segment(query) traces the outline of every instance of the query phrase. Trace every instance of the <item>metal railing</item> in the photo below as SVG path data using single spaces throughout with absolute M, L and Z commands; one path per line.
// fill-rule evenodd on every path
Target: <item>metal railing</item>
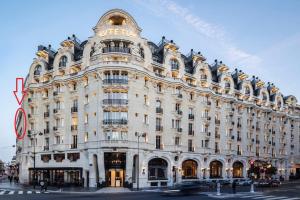
M 103 80 L 103 84 L 128 84 L 128 80 L 126 79 L 119 78 L 117 79 L 105 79 Z
M 105 47 L 102 49 L 102 53 L 122 53 L 131 54 L 131 49 L 127 47 Z

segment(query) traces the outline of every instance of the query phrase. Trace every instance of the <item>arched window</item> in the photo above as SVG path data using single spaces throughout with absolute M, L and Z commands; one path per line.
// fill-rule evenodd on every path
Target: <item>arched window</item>
M 42 70 L 42 69 L 41 65 L 37 65 L 34 70 L 34 75 L 40 75 Z
M 148 164 L 148 180 L 164 180 L 168 179 L 167 170 L 168 166 L 167 162 L 163 159 L 159 158 L 155 158 L 151 160 L 150 160 Z
M 263 96 L 262 99 L 263 101 L 267 101 L 267 95 L 264 91 L 262 95 Z
M 161 108 L 161 101 L 160 100 L 156 100 L 156 108 Z
M 120 16 L 113 16 L 109 18 L 109 23 L 112 25 L 118 26 L 123 25 L 126 21 L 126 19 L 124 17 Z
M 206 81 L 207 80 L 207 76 L 205 71 L 206 70 L 202 69 L 200 71 L 200 80 L 202 81 Z
M 198 166 L 196 161 L 192 160 L 187 160 L 182 163 L 182 174 L 183 172 L 182 177 L 184 179 L 197 179 L 197 168 Z
M 233 163 L 233 178 L 242 178 L 243 176 L 243 163 L 239 161 L 237 161 Z
M 282 104 L 280 99 L 278 99 L 277 102 L 277 107 L 280 108 L 281 108 Z
M 60 68 L 66 67 L 68 60 L 66 56 L 62 56 L 60 59 L 59 65 L 59 69 Z
M 250 88 L 251 87 L 247 86 L 245 88 L 245 95 L 249 96 L 250 94 Z
M 175 59 L 171 59 L 170 62 L 171 66 L 171 70 L 179 70 L 179 62 Z
M 230 85 L 231 86 L 229 81 L 227 80 L 225 83 L 225 89 L 230 89 Z
M 216 161 L 212 161 L 210 164 L 210 178 L 222 178 L 222 171 L 223 165 L 220 161 L 214 160 Z

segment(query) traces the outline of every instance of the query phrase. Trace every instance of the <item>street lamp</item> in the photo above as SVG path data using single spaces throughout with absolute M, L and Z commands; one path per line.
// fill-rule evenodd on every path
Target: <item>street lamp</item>
M 41 132 L 38 133 L 36 132 L 28 136 L 32 139 L 30 140 L 34 140 L 33 145 L 34 143 L 33 158 L 33 175 L 34 173 L 33 180 L 34 178 L 33 183 L 33 188 L 35 189 L 36 184 L 35 180 L 36 182 L 36 150 L 35 152 L 36 144 L 36 136 L 39 135 L 40 135 L 40 136 L 44 134 Z
M 138 151 L 137 166 L 137 173 L 138 171 L 137 176 L 137 190 L 139 190 L 139 172 L 140 174 L 139 165 L 140 165 L 139 160 L 139 155 L 140 157 L 139 152 L 139 145 L 140 137 L 146 137 L 146 133 L 141 133 L 135 132 L 135 136 L 138 137 Z

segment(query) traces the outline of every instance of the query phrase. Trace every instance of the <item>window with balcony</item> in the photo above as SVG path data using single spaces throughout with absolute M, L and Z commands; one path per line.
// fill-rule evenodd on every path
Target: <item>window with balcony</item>
M 128 117 L 128 113 L 126 112 L 113 112 L 105 111 L 104 114 L 104 118 L 103 123 L 106 124 L 127 124 Z
M 157 117 L 156 120 L 156 131 L 162 131 L 163 130 L 162 123 L 162 119 Z
M 72 117 L 71 122 L 71 131 L 77 131 L 78 122 L 78 118 L 76 117 Z
M 59 145 L 60 143 L 61 145 L 61 137 L 59 136 L 55 136 L 55 144 Z
M 72 149 L 76 149 L 77 148 L 78 140 L 78 136 L 77 135 L 73 135 L 72 138 L 71 150 Z
M 71 112 L 73 113 L 77 113 L 78 111 L 78 101 L 79 100 L 75 99 L 73 101 L 73 106 L 71 108 Z
M 122 53 L 129 54 L 131 53 L 131 49 L 129 47 L 129 42 L 114 40 L 115 41 L 106 42 L 104 43 L 105 47 L 102 48 L 102 53 Z
M 162 149 L 161 136 L 158 136 L 157 134 L 156 139 L 156 149 Z
M 128 133 L 125 131 L 108 131 L 104 133 L 106 140 L 127 140 Z
M 180 138 L 181 137 L 177 136 L 175 138 L 175 145 L 178 146 L 180 145 Z
M 109 104 L 114 105 L 124 105 L 128 104 L 128 94 L 124 92 L 106 92 L 105 94 L 104 92 L 104 97 L 103 104 L 108 105 L 106 104 L 111 105 Z
M 193 142 L 190 138 L 188 141 L 188 151 L 190 152 L 194 152 Z
M 194 135 L 193 124 L 194 123 L 189 123 L 188 126 L 188 135 Z
M 103 81 L 103 84 L 128 84 L 128 73 L 124 71 L 120 72 L 122 71 L 114 71 L 112 72 L 108 71 L 110 72 L 105 72 L 104 75 L 105 77 Z
M 49 137 L 46 137 L 44 141 L 44 151 L 48 151 L 49 149 Z

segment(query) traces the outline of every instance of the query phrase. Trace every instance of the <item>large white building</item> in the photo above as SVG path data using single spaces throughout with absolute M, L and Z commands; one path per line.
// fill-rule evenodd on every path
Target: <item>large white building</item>
M 22 106 L 26 110 L 26 115 L 19 114 L 17 129 L 21 132 L 25 128 L 21 122 L 27 119 L 27 134 L 24 139 L 17 141 L 17 162 L 19 166 L 20 183 L 32 183 L 34 174 L 39 180 L 47 178 L 51 184 L 73 184 L 87 187 L 106 186 L 136 187 L 138 176 L 140 187 L 170 186 L 185 180 L 198 179 L 247 177 L 250 172 L 257 178 L 263 178 L 274 174 L 281 175 L 287 179 L 291 173 L 295 175 L 299 161 L 299 144 L 300 108 L 294 96 L 284 96 L 272 83 L 265 83 L 256 77 L 249 77 L 243 72 L 237 69 L 231 72 L 227 66 L 220 61 L 209 64 L 201 53 L 192 51 L 184 56 L 175 42 L 164 38 L 157 44 L 149 41 L 141 36 L 141 29 L 133 18 L 123 10 L 113 9 L 104 14 L 93 29 L 95 34 L 82 43 L 74 35 L 61 42 L 61 47 L 56 51 L 50 47 L 39 46 L 36 56 L 31 66 L 26 81 L 28 93 Z

